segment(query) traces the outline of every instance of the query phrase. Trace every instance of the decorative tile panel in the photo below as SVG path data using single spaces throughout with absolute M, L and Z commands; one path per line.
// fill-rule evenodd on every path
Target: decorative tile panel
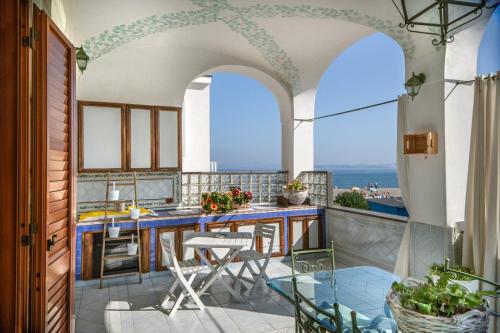
M 179 206 L 181 196 L 179 183 L 180 173 L 162 172 L 137 172 L 137 195 L 140 206 L 150 208 L 164 208 Z M 105 207 L 106 192 L 107 173 L 86 173 L 78 175 L 77 184 L 77 199 L 79 212 L 101 209 Z M 123 186 L 119 187 L 120 193 L 120 200 L 134 200 L 134 190 L 133 186 Z M 129 172 L 127 173 L 111 173 L 112 179 L 122 179 L 125 181 L 133 181 L 133 173 Z M 166 203 L 166 199 L 172 199 L 172 203 Z
M 232 173 L 182 173 L 182 204 L 185 206 L 199 206 L 202 193 L 215 191 L 224 192 L 230 191 L 230 187 L 239 187 L 244 191 L 252 191 L 254 195 L 253 203 L 276 203 L 277 196 L 282 187 L 287 183 L 287 172 L 246 172 Z

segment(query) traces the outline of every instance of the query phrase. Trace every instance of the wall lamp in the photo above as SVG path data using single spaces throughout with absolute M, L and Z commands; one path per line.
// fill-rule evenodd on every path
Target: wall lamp
M 77 48 L 76 49 L 76 59 L 77 65 L 79 69 L 82 74 L 86 70 L 89 59 L 89 57 L 85 51 L 84 50 L 82 45 L 81 47 Z
M 421 73 L 417 75 L 413 72 L 412 76 L 408 79 L 404 85 L 408 95 L 411 96 L 411 97 L 413 101 L 414 97 L 418 95 L 422 84 L 425 82 L 425 74 Z

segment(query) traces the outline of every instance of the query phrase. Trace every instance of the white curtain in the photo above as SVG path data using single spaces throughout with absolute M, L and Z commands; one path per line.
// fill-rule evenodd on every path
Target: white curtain
M 398 99 L 397 128 L 397 157 L 398 179 L 400 189 L 403 200 L 410 217 L 411 216 L 409 183 L 408 178 L 408 169 L 409 165 L 407 156 L 403 154 L 404 148 L 404 134 L 407 133 L 407 125 L 406 116 L 409 100 L 409 95 L 401 95 Z M 407 225 L 406 225 L 395 266 L 394 273 L 402 278 L 405 278 L 409 276 L 410 264 L 410 221 Z
M 473 266 L 477 274 L 494 281 L 500 281 L 500 237 L 499 233 L 500 225 L 500 167 L 498 155 L 500 151 L 500 97 L 499 72 L 496 77 L 492 76 L 481 78 L 476 78 L 472 124 L 465 213 L 465 227 L 463 249 L 463 265 L 468 266 Z M 500 332 L 500 320 L 495 320 L 498 322 L 490 324 L 490 331 Z

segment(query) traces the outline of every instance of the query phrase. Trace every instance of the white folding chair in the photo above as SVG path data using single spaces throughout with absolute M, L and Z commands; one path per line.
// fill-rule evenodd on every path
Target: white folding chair
M 268 277 L 265 272 L 271 257 L 276 229 L 274 225 L 260 223 L 256 223 L 252 242 L 250 249 L 239 251 L 238 258 L 244 262 L 236 280 L 239 281 L 243 278 L 243 274 L 246 269 L 248 269 L 252 277 L 252 287 L 248 294 L 251 295 L 255 292 L 256 287 L 261 278 L 268 280 Z M 265 238 L 269 240 L 269 246 L 267 250 L 263 248 L 263 253 L 256 251 L 257 241 L 257 237 L 260 237 L 263 242 Z M 251 264 L 252 260 L 255 263 L 258 273 L 254 271 Z M 263 265 L 260 264 L 260 260 L 265 260 Z
M 196 259 L 192 259 L 184 261 L 178 261 L 176 255 L 174 245 L 172 241 L 164 238 L 160 238 L 163 256 L 165 259 L 167 267 L 175 278 L 175 279 L 162 304 L 162 308 L 166 309 L 169 300 L 180 283 L 182 290 L 168 316 L 173 316 L 186 296 L 191 297 L 201 310 L 205 309 L 204 305 L 191 286 L 197 274 L 206 269 Z M 188 280 L 185 275 L 190 275 Z

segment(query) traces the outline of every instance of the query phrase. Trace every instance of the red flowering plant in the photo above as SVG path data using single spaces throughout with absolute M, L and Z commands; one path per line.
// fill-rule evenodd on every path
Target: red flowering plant
M 242 205 L 247 204 L 253 199 L 253 193 L 249 191 L 247 191 L 243 192 L 240 187 L 233 187 L 229 190 L 231 190 L 232 198 L 234 203 L 238 205 Z
M 209 213 L 216 212 L 226 212 L 232 210 L 232 197 L 231 193 L 212 192 L 210 193 L 207 192 L 202 194 L 202 200 L 201 204 L 204 211 Z

